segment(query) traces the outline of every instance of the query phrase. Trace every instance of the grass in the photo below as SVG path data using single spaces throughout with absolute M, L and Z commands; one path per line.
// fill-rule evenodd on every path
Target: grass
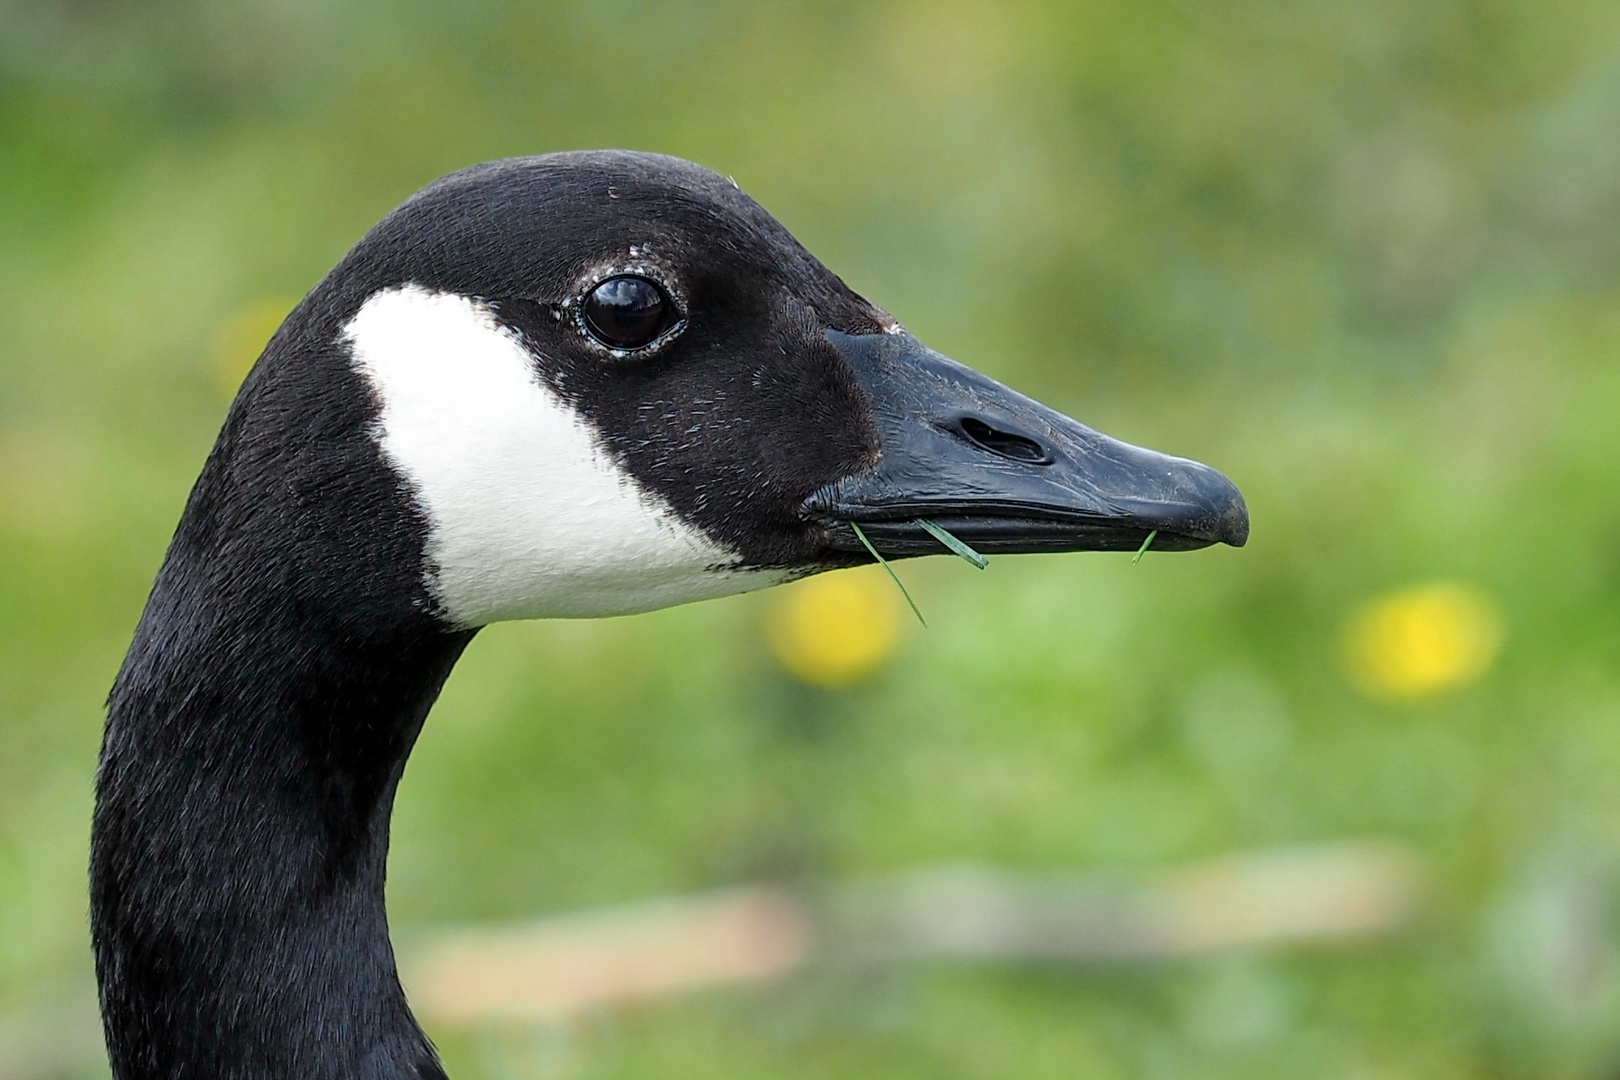
M 970 546 L 934 522 L 928 519 L 917 519 L 916 523 L 939 541 L 950 551 L 981 570 L 988 568 L 988 559 L 976 551 Z
M 877 550 L 857 523 L 850 521 L 850 526 L 857 537 L 878 563 L 882 566 L 901 593 L 920 624 L 926 628 L 927 623 L 911 595 L 890 564 Z
M 1157 535 L 1158 530 L 1151 530 L 1138 550 L 1133 556 L 1131 561 L 1133 565 L 1139 563 L 1148 550 Z

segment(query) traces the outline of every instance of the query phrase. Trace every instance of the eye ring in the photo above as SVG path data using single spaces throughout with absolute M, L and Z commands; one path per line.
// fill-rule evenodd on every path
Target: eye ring
M 626 355 L 643 351 L 668 337 L 684 320 L 669 290 L 655 279 L 643 273 L 632 271 L 620 271 L 593 283 L 579 300 L 579 319 L 582 330 L 598 345 L 617 355 Z

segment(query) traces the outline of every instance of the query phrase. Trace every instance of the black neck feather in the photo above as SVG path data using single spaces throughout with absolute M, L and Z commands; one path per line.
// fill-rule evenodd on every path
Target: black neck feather
M 436 1056 L 409 1014 L 395 972 L 384 907 L 385 862 L 393 794 L 420 725 L 471 633 L 451 631 L 429 613 L 422 583 L 423 522 L 366 437 L 370 401 L 338 357 L 315 347 L 300 358 L 299 373 L 242 394 L 192 496 L 110 699 L 92 841 L 92 926 L 110 1055 L 116 1080 L 280 1080 L 442 1078 Z M 289 413 L 300 419 L 292 438 L 286 434 Z

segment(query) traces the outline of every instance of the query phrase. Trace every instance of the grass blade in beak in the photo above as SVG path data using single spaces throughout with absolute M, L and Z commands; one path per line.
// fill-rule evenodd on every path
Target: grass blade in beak
M 988 559 L 967 544 L 929 519 L 916 519 L 916 523 L 953 553 L 982 570 L 988 567 Z
M 920 624 L 926 628 L 926 622 L 917 606 L 910 596 L 907 590 L 890 565 L 871 543 L 860 526 L 851 520 L 848 523 L 856 536 L 878 563 L 882 565 L 901 592 Z
M 1157 535 L 1158 530 L 1155 529 L 1148 534 L 1137 553 L 1132 557 L 1132 565 L 1139 563 L 1143 556 L 1148 551 L 1149 547 Z

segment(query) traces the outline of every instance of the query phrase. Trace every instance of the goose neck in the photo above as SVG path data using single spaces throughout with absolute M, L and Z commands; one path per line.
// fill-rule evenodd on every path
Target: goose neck
M 447 632 L 426 615 L 370 619 L 312 612 L 299 598 L 263 586 L 238 593 L 202 585 L 170 566 L 161 574 L 109 703 L 92 840 L 92 926 L 109 1050 L 116 1080 L 285 1077 L 442 1078 L 433 1050 L 409 1014 L 396 977 L 384 906 L 385 860 L 394 791 L 423 719 L 471 634 Z

